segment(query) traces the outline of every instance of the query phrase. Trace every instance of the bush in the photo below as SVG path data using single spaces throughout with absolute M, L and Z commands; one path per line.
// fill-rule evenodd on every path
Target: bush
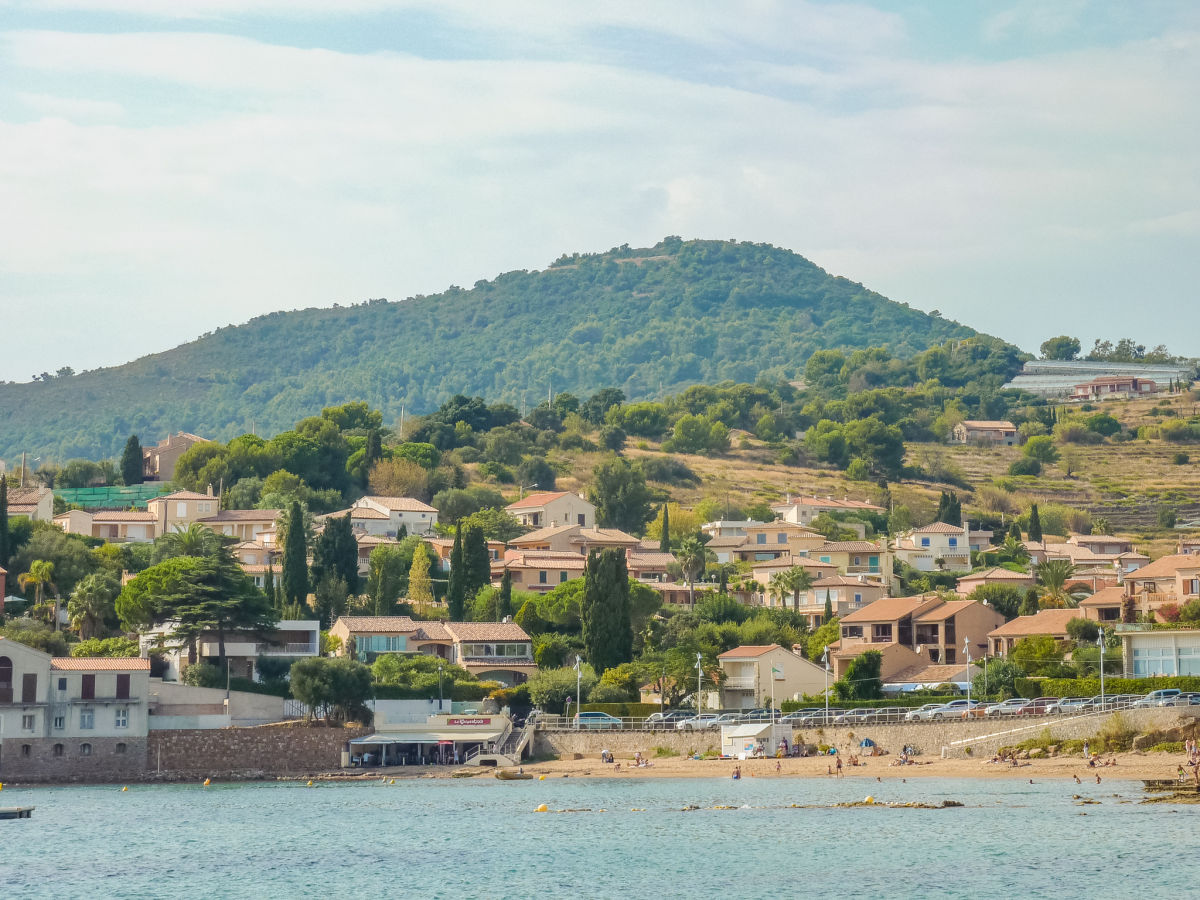
M 645 718 L 660 711 L 660 705 L 647 703 L 625 701 L 623 702 L 587 702 L 581 707 L 582 711 L 590 711 L 603 712 L 619 718 Z
M 1172 529 L 1176 526 L 1177 518 L 1176 512 L 1172 507 L 1164 506 L 1158 509 L 1156 518 L 1158 527 L 1165 529 Z
M 210 688 L 224 687 L 226 682 L 226 674 L 223 668 L 208 662 L 200 662 L 189 666 L 184 670 L 181 676 L 182 683 L 192 686 Z
M 103 639 L 95 638 L 83 641 L 71 648 L 71 657 L 97 657 L 126 658 L 139 656 L 140 650 L 138 640 L 122 637 L 115 637 Z
M 1057 461 L 1059 455 L 1052 438 L 1044 435 L 1030 437 L 1024 446 L 1023 452 L 1026 457 L 1034 459 L 1044 463 L 1052 463 Z
M 701 482 L 699 476 L 682 461 L 669 456 L 654 456 L 646 458 L 642 462 L 644 475 L 649 480 L 661 483 L 675 485 L 697 485 Z
M 1022 457 L 1012 462 L 1009 467 L 1008 472 L 1009 476 L 1035 476 L 1040 475 L 1042 467 L 1041 462 L 1035 458 L 1027 457 Z
M 1030 699 L 1042 696 L 1069 697 L 1092 697 L 1100 694 L 1100 682 L 1098 677 L 1084 678 L 1019 678 L 1015 680 L 1016 695 Z M 1153 678 L 1126 678 L 1105 676 L 1105 691 L 1106 695 L 1125 694 L 1145 694 L 1152 690 L 1167 688 L 1177 688 L 1182 691 L 1200 691 L 1200 676 L 1180 676 Z
M 1172 455 L 1172 463 L 1175 465 L 1187 465 L 1190 461 L 1190 457 L 1188 453 L 1183 451 L 1178 451 Z

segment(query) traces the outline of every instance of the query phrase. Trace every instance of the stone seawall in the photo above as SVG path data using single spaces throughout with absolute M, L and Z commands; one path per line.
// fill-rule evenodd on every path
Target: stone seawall
M 147 773 L 150 777 L 167 779 L 196 778 L 246 778 L 305 775 L 337 769 L 348 741 L 369 733 L 368 729 L 306 727 L 299 724 L 282 723 L 242 728 L 170 730 L 150 732 L 148 741 Z
M 91 783 L 137 779 L 147 770 L 147 739 L 143 737 L 74 737 L 70 738 L 13 738 L 0 741 L 0 782 L 45 783 Z
M 976 757 L 1039 735 L 1046 728 L 1055 739 L 1063 740 L 1089 737 L 1101 730 L 1113 713 L 1083 716 L 1059 717 L 1052 716 L 1029 720 L 1015 718 L 927 723 L 797 729 L 795 737 L 807 743 L 832 745 L 844 751 L 857 747 L 862 739 L 868 738 L 893 755 L 906 746 L 916 747 L 922 755 L 967 756 L 966 747 Z M 622 756 L 631 755 L 636 751 L 653 756 L 656 748 L 662 747 L 680 754 L 720 752 L 720 732 L 622 731 L 539 731 L 535 735 L 534 752 L 540 755 L 570 756 L 578 752 L 586 757 L 597 756 L 603 748 Z M 1157 730 L 1196 720 L 1185 708 L 1153 708 L 1121 711 L 1120 715 L 1138 732 Z

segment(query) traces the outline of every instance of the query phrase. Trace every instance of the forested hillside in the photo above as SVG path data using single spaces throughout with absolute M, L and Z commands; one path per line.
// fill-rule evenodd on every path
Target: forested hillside
M 130 432 L 150 443 L 178 429 L 222 440 L 249 430 L 268 436 L 329 405 L 366 400 L 391 423 L 405 407 L 409 413 L 427 413 L 460 392 L 533 407 L 552 390 L 586 395 L 604 386 L 618 387 L 632 400 L 670 393 L 693 383 L 798 378 L 814 350 L 886 346 L 895 357 L 909 357 L 934 345 L 977 334 L 968 327 L 898 304 L 847 279 L 834 277 L 797 254 L 765 244 L 667 239 L 652 248 L 562 257 L 544 271 L 507 273 L 472 287 L 395 302 L 374 299 L 360 305 L 275 313 L 217 331 L 185 345 L 118 367 L 18 384 L 0 384 L 0 458 L 11 459 L 23 449 L 46 459 L 116 455 Z M 1016 368 L 1018 351 L 998 340 L 980 339 L 980 352 L 994 356 L 997 386 Z

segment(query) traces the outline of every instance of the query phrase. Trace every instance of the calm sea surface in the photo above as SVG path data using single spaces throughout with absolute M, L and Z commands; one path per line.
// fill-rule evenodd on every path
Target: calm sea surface
M 1140 805 L 1140 782 L 1092 784 L 913 780 L 906 784 L 859 779 L 829 780 L 769 779 L 551 780 L 507 783 L 484 777 L 466 781 L 406 781 L 307 786 L 289 783 L 188 786 L 76 787 L 3 790 L 0 805 L 37 804 L 33 820 L 0 822 L 0 897 L 424 897 L 722 897 L 1089 897 L 1184 898 L 1200 896 L 1200 806 Z M 792 803 L 821 805 L 861 799 L 870 792 L 878 800 L 963 801 L 965 809 L 925 810 L 779 808 Z M 533 809 L 544 801 L 551 809 L 591 810 L 538 815 Z M 1077 806 L 1076 793 L 1101 801 L 1099 805 Z

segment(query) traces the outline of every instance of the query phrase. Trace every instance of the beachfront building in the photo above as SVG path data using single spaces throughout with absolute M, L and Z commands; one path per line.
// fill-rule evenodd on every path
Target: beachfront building
M 394 709 L 412 705 L 412 701 L 391 702 L 375 701 L 375 722 L 373 734 L 350 740 L 344 766 L 398 766 L 432 764 L 513 765 L 519 761 L 523 745 L 520 731 L 514 732 L 512 718 L 502 713 L 453 713 L 439 712 L 429 715 L 393 714 Z
M 1065 608 L 1063 609 L 1044 609 L 1033 615 L 1017 617 L 992 630 L 987 634 L 989 653 L 993 656 L 1007 656 L 1020 639 L 1035 636 L 1049 636 L 1061 644 L 1068 640 L 1067 623 L 1073 619 L 1086 617 L 1085 612 L 1079 609 Z
M 1200 676 L 1200 627 L 1164 630 L 1119 630 L 1118 635 L 1122 643 L 1122 658 L 1125 677 L 1184 676 Z
M 264 680 L 258 664 L 260 659 L 280 659 L 288 662 L 320 655 L 320 624 L 318 620 L 285 620 L 278 621 L 274 628 L 260 632 L 232 631 L 224 633 L 224 652 L 231 676 L 257 681 Z M 164 680 L 178 682 L 189 664 L 200 662 L 216 664 L 220 661 L 222 636 L 214 630 L 200 633 L 191 646 L 180 646 L 170 639 L 171 624 L 153 626 L 139 636 L 139 644 L 144 654 L 154 653 L 165 661 Z
M 0 781 L 28 778 L 96 777 L 139 772 L 145 768 L 148 724 L 149 659 L 136 658 L 55 658 L 35 649 L 0 636 Z
M 799 695 L 820 693 L 826 687 L 826 674 L 824 668 L 777 644 L 762 646 L 740 646 L 719 655 L 718 661 L 724 674 L 720 689 L 720 704 L 723 709 L 735 710 L 756 708 L 771 705 L 777 708 L 781 700 L 792 699 Z

